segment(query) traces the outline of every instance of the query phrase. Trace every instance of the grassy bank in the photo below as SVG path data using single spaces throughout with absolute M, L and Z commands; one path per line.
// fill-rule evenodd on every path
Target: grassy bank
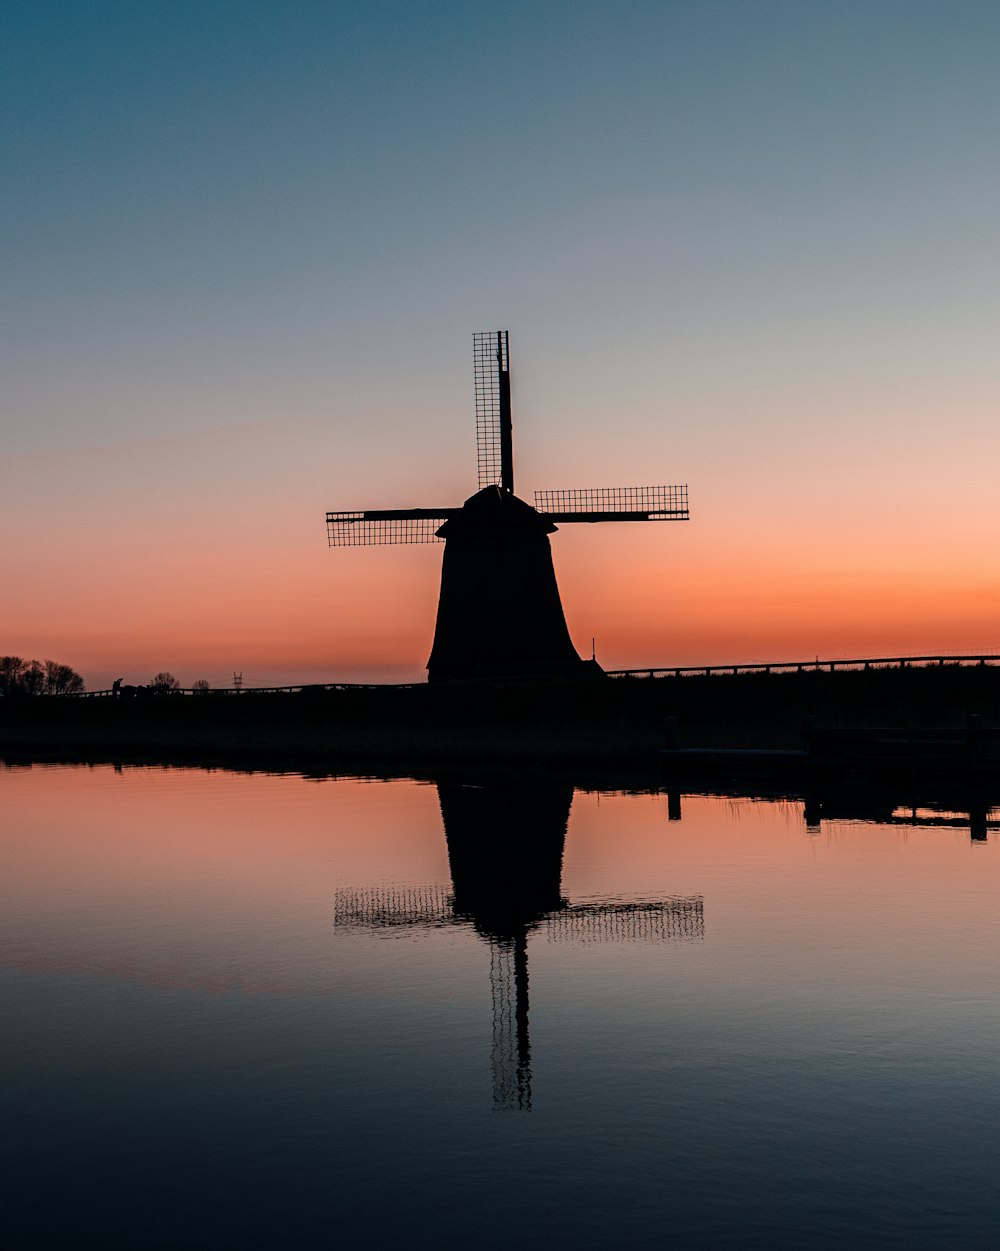
M 949 666 L 844 672 L 694 676 L 495 686 L 437 686 L 257 694 L 84 699 L 35 697 L 0 701 L 0 749 L 17 752 L 74 751 L 83 756 L 120 754 L 170 757 L 253 754 L 345 763 L 392 758 L 425 768 L 461 761 L 558 766 L 571 761 L 654 768 L 658 751 L 672 740 L 683 746 L 798 747 L 803 718 L 809 715 L 828 725 L 960 726 L 971 713 L 995 724 L 1000 718 L 1000 668 Z

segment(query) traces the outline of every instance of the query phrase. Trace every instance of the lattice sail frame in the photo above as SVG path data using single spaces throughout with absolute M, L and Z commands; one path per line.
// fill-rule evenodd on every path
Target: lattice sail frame
M 502 446 L 500 412 L 500 372 L 509 372 L 509 347 L 508 332 L 504 331 L 477 332 L 473 335 L 478 487 L 500 486 L 502 473 Z
M 371 887 L 343 887 L 336 889 L 334 899 L 334 925 L 372 931 L 383 929 L 395 929 L 413 926 L 434 928 L 453 922 L 452 895 L 449 888 L 437 883 L 412 885 L 408 884 L 388 883 Z
M 371 517 L 362 512 L 328 512 L 326 516 L 328 543 L 329 547 L 387 545 L 444 542 L 436 533 L 445 520 L 446 516 L 420 517 L 407 516 L 389 517 Z
M 490 331 L 473 334 L 477 445 L 478 488 L 499 487 L 505 494 L 514 494 L 509 342 L 508 331 Z M 569 489 L 534 492 L 535 509 L 555 522 L 572 523 L 689 520 L 688 489 L 686 485 Z M 443 523 L 462 511 L 457 507 L 327 512 L 326 519 L 328 542 L 330 547 L 423 544 L 443 541 L 438 532 Z
M 531 930 L 545 935 L 549 942 L 703 941 L 705 932 L 702 896 L 677 896 L 655 901 L 628 902 L 595 900 L 574 905 L 544 915 L 530 926 Z M 335 892 L 334 915 L 336 926 L 358 930 L 398 932 L 410 928 L 435 928 L 465 923 L 466 918 L 453 911 L 453 898 L 448 888 L 438 884 L 411 886 L 388 885 L 363 888 L 340 888 Z
M 493 1018 L 491 1049 L 491 1068 L 493 1076 L 493 1101 L 495 1109 L 528 1109 L 531 1105 L 531 1077 L 526 1015 L 518 1020 L 518 953 L 516 944 L 508 941 L 491 941 L 490 946 L 491 963 L 490 978 Z M 523 941 L 520 958 L 524 959 Z
M 669 942 L 704 941 L 704 921 L 703 898 L 699 896 L 678 896 L 668 900 L 629 903 L 601 902 L 577 904 L 547 915 L 543 922 L 548 942 L 604 943 L 665 941 Z
M 570 521 L 575 513 L 596 519 L 600 517 L 643 520 L 685 520 L 689 519 L 688 489 L 686 484 L 628 487 L 565 489 L 538 491 L 534 492 L 534 505 L 537 511 L 544 514 L 559 514 Z

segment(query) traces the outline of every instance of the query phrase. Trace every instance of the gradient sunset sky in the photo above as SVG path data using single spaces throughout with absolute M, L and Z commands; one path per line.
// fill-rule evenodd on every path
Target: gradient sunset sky
M 1000 649 L 1000 350 L 1000 5 L 962 0 L 724 0 L 502 3 L 10 0 L 3 8 L 0 73 L 3 210 L 0 651 L 71 663 L 93 688 L 170 669 L 182 681 L 266 683 L 422 678 L 432 639 L 442 547 L 327 549 L 326 509 L 456 505 L 476 489 L 471 333 L 510 329 L 518 495 L 542 488 L 689 483 L 690 523 L 564 527 L 552 538 L 556 567 L 573 641 L 608 667 Z

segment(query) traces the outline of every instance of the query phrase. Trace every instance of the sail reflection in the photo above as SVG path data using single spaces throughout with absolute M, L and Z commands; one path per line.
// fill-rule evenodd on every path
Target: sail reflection
M 452 888 L 436 884 L 421 886 L 378 885 L 337 890 L 335 900 L 335 925 L 375 933 L 456 925 L 471 927 L 489 946 L 493 1029 L 491 1051 L 494 1109 L 529 1110 L 532 1104 L 529 1014 L 528 936 L 544 935 L 549 941 L 583 943 L 700 941 L 704 936 L 702 896 L 680 896 L 654 900 L 590 899 L 571 904 L 561 893 L 562 860 L 573 792 L 571 786 L 513 780 L 485 785 L 438 784 L 438 792 L 448 852 Z

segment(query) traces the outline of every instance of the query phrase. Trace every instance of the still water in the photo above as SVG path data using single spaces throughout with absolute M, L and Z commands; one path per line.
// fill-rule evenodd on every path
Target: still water
M 7 1247 L 317 1248 L 357 1241 L 371 1247 L 996 1247 L 1000 1241 L 996 1154 L 1000 1145 L 1000 839 L 933 812 L 886 812 L 884 820 L 804 822 L 802 804 L 692 796 L 597 794 L 512 781 L 473 786 L 143 768 L 0 767 L 0 1008 L 2 1024 L 2 1246 Z

